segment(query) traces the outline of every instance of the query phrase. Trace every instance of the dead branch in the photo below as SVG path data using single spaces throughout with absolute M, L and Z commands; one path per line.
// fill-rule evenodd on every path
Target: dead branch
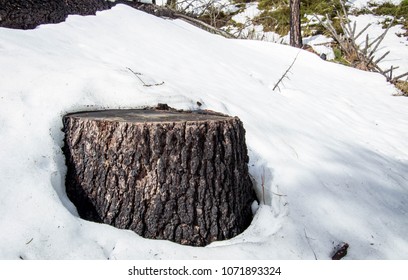
M 280 194 L 275 192 L 270 192 L 273 194 L 280 197 L 285 197 L 288 196 L 284 194 Z
M 371 25 L 371 23 L 367 24 L 355 37 L 355 40 L 359 38 Z M 356 22 L 353 23 L 356 25 Z M 367 35 L 368 37 L 368 34 Z
M 408 72 L 405 73 L 393 78 L 391 81 L 391 82 L 395 83 L 396 82 L 400 79 L 406 76 L 408 76 Z
M 387 51 L 386 53 L 381 56 L 381 57 L 374 61 L 376 62 L 373 63 L 377 64 L 387 56 L 390 52 L 391 51 Z
M 383 40 L 388 32 L 390 28 L 391 28 L 394 21 L 394 18 L 392 21 L 384 32 L 377 38 L 378 40 L 377 44 L 375 46 L 370 53 L 369 56 L 373 55 L 377 50 Z
M 288 78 L 287 76 L 291 69 L 295 63 L 300 52 L 300 50 L 296 55 L 294 59 L 290 65 L 283 74 L 273 88 L 273 90 L 274 92 L 277 87 L 280 91 L 279 85 L 283 80 L 284 78 Z
M 142 83 L 144 87 L 146 87 L 159 86 L 164 84 L 164 81 L 160 83 L 152 84 L 147 84 L 139 77 L 143 74 L 134 71 L 130 68 L 128 67 L 126 67 L 129 71 L 133 73 Z
M 394 70 L 401 68 L 399 66 L 395 67 L 392 66 L 390 69 L 383 71 L 384 74 L 386 74 L 393 71 Z
M 354 37 L 355 34 L 352 31 L 352 29 L 350 23 L 349 16 L 347 10 L 343 1 L 340 1 L 341 6 L 342 8 L 343 14 L 345 17 L 345 21 L 347 25 L 348 29 L 346 28 L 345 28 L 346 30 L 349 34 L 350 39 L 354 41 L 355 38 Z M 340 18 L 341 18 L 340 14 L 339 17 Z
M 337 13 L 342 30 L 342 34 L 339 34 L 335 29 L 328 15 L 326 15 L 326 19 L 324 23 L 317 15 L 313 15 L 327 31 L 328 30 L 331 34 L 333 38 L 338 44 L 344 55 L 344 59 L 350 62 L 351 65 L 360 69 L 381 73 L 389 82 L 394 84 L 403 77 L 408 76 L 408 72 L 393 78 L 393 71 L 398 67 L 391 67 L 390 69 L 384 70 L 378 65 L 390 52 L 388 51 L 378 58 L 374 57 L 384 39 L 395 21 L 395 17 L 381 35 L 370 41 L 369 35 L 367 33 L 363 47 L 355 41 L 365 33 L 372 24 L 367 24 L 356 36 L 356 22 L 354 22 L 352 26 L 344 1 L 340 0 L 341 7 L 341 11 Z
M 314 18 L 316 18 L 323 27 L 330 32 L 335 40 L 340 46 L 342 50 L 348 52 L 346 47 L 343 42 L 344 41 L 341 37 L 336 31 L 334 27 L 330 22 L 328 14 L 326 14 L 326 22 L 324 22 L 315 14 L 314 13 Z

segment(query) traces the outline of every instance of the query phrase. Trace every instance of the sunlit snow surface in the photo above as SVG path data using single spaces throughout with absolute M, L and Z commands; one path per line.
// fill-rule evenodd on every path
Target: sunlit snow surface
M 119 5 L 110 10 L 89 17 L 71 16 L 63 23 L 43 26 L 31 31 L 0 29 L 0 259 L 300 259 L 330 259 L 334 246 L 343 241 L 351 244 L 346 259 L 408 259 L 408 147 L 407 142 L 408 120 L 408 98 L 393 96 L 397 92 L 381 75 L 365 72 L 324 61 L 314 54 L 278 44 L 256 41 L 232 40 L 209 34 L 180 20 L 166 20 L 146 14 L 123 5 Z M 197 109 L 197 101 L 203 103 L 202 107 L 240 117 L 245 127 L 250 159 L 250 171 L 257 183 L 257 192 L 261 195 L 261 177 L 265 175 L 266 205 L 260 206 L 250 227 L 242 234 L 231 240 L 213 243 L 205 248 L 193 248 L 165 241 L 143 239 L 132 232 L 82 220 L 67 198 L 64 187 L 65 161 L 61 149 L 63 138 L 61 118 L 65 113 L 84 109 L 115 108 L 131 108 L 166 103 L 179 109 Z M 277 90 L 272 89 L 297 55 L 296 63 Z M 127 67 L 140 74 L 145 83 L 165 83 L 159 86 L 145 87 Z
M 386 3 L 391 3 L 395 5 L 401 4 L 402 0 L 349 0 L 347 1 L 346 1 L 348 5 L 354 8 L 358 9 L 362 9 L 368 7 L 370 3 L 380 5 Z

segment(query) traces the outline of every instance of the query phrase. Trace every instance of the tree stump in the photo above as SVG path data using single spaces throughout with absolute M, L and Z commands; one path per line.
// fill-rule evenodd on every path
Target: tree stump
M 247 228 L 252 219 L 251 204 L 256 198 L 248 172 L 248 160 L 243 123 L 237 118 L 206 111 L 192 112 L 169 110 L 158 110 L 150 108 L 135 110 L 111 110 L 73 113 L 64 116 L 65 145 L 63 149 L 66 156 L 67 169 L 66 184 L 67 195 L 76 206 L 81 217 L 88 220 L 105 223 L 123 229 L 129 229 L 146 238 L 170 240 L 182 244 L 197 246 L 205 246 L 213 241 L 232 238 Z
M 114 5 L 113 3 L 103 0 L 11 0 L 0 0 L 0 27 L 23 29 L 33 29 L 42 24 L 63 22 L 69 14 L 88 15 L 94 15 L 98 11 L 108 9 Z

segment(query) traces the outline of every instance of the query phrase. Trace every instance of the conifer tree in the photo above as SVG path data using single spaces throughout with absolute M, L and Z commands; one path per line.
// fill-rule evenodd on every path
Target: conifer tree
M 300 10 L 300 0 L 290 0 L 290 45 L 296 47 L 301 48 L 303 44 L 302 43 L 301 29 Z

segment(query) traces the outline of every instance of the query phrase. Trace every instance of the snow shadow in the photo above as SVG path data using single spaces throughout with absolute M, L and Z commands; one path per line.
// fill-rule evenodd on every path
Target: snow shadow
M 275 182 L 274 169 L 270 167 L 267 161 L 260 155 L 253 151 L 254 150 L 249 149 L 249 155 L 250 159 L 249 166 L 249 171 L 251 178 L 253 182 L 253 186 L 260 205 L 264 205 L 272 207 L 274 212 L 275 216 L 286 215 L 288 202 L 286 200 L 286 196 Z
M 65 155 L 63 154 L 63 150 L 65 133 L 63 132 L 63 128 L 62 119 L 64 114 L 62 114 L 53 120 L 53 124 L 49 131 L 53 142 L 53 158 L 56 170 L 50 174 L 50 182 L 52 187 L 56 193 L 63 206 L 74 216 L 79 217 L 77 210 L 73 203 L 71 202 L 66 193 L 65 184 L 65 180 L 67 171 Z
M 324 153 L 320 166 L 314 166 L 298 176 L 296 186 L 291 185 L 291 215 L 297 224 L 303 224 L 307 230 L 311 245 L 318 252 L 327 252 L 327 256 L 317 255 L 318 258 L 329 258 L 333 246 L 342 242 L 350 243 L 348 258 L 354 259 L 353 255 L 364 256 L 368 259 L 377 259 L 381 256 L 396 256 L 395 250 L 402 251 L 396 248 L 408 248 L 408 241 L 401 238 L 408 230 L 408 162 L 404 160 L 389 156 L 377 150 L 371 150 L 363 146 L 352 144 L 340 144 L 339 146 L 327 149 Z M 384 247 L 383 244 L 395 244 L 394 248 Z M 331 244 L 322 244 L 321 240 L 331 240 Z M 292 201 L 299 205 L 293 205 Z

